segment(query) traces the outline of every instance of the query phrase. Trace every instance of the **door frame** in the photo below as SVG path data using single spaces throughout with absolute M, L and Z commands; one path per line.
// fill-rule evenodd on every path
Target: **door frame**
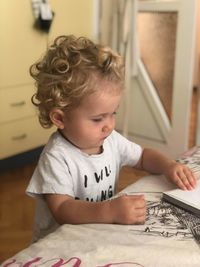
M 132 134 L 128 131 L 127 137 L 131 140 L 140 144 L 143 146 L 153 147 L 158 149 L 170 156 L 176 157 L 184 151 L 188 149 L 191 104 L 193 85 L 193 78 L 194 60 L 196 24 L 197 6 L 197 0 L 164 0 L 150 0 L 146 1 L 138 1 L 138 11 L 177 11 L 178 13 L 177 35 L 176 42 L 176 58 L 174 68 L 174 87 L 172 99 L 172 111 L 173 113 L 171 122 L 169 119 L 156 92 L 141 60 L 139 59 L 137 63 L 138 74 L 136 78 L 130 75 L 130 80 L 134 78 L 142 85 L 142 92 L 147 99 L 150 110 L 154 117 L 164 140 L 163 142 L 156 142 L 150 139 L 145 139 L 137 135 Z M 129 40 L 137 40 L 133 36 Z M 127 92 L 129 93 L 132 88 L 128 88 Z M 127 112 L 129 112 L 131 108 L 126 108 Z M 97 0 L 97 5 L 102 1 Z M 123 128 L 128 128 L 126 124 Z M 100 21 L 98 21 L 98 22 L 100 26 Z

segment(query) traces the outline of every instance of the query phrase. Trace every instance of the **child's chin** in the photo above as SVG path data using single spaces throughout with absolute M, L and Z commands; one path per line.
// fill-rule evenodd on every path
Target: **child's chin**
M 103 139 L 99 141 L 98 145 L 99 147 L 102 146 L 105 140 L 106 139 Z

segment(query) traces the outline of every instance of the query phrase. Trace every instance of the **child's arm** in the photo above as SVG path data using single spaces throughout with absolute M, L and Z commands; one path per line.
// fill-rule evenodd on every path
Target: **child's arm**
M 98 223 L 107 223 L 130 224 L 140 224 L 144 223 L 146 215 L 146 203 L 143 196 L 124 195 L 114 199 L 106 201 L 100 202 L 89 202 L 80 200 L 76 200 L 70 196 L 57 194 L 49 194 L 44 196 L 50 209 L 56 221 L 60 224 L 66 224 L 64 223 L 73 224 Z
M 184 190 L 189 190 L 193 189 L 196 185 L 196 179 L 192 171 L 186 166 L 168 158 L 154 149 L 150 149 L 144 148 L 142 156 L 136 167 L 142 169 L 151 173 L 159 174 L 163 174 L 180 188 Z

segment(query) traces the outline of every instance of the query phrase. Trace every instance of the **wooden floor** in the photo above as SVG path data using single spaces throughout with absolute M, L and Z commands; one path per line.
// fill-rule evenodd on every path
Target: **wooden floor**
M 35 204 L 33 199 L 25 195 L 25 189 L 32 174 L 36 164 L 30 164 L 22 168 L 8 171 L 0 174 L 0 263 L 4 260 L 12 256 L 30 244 L 34 217 L 34 212 Z M 119 186 L 118 190 L 122 190 L 125 187 L 138 179 L 146 174 L 145 172 L 134 171 L 133 169 L 128 168 L 124 168 L 120 175 L 120 179 Z M 197 97 L 194 92 L 191 116 L 189 147 L 191 147 L 194 145 L 195 139 Z
M 29 197 L 25 195 L 25 189 L 36 165 L 32 164 L 21 168 L 13 170 L 6 172 L 0 174 L 0 262 L 15 254 L 15 253 L 24 248 L 30 243 L 31 238 L 33 221 L 34 213 L 34 201 Z

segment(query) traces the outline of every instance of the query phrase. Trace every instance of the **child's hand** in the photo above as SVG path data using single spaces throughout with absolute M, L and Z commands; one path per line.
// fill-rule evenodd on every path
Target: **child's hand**
M 123 195 L 119 197 L 114 199 L 110 201 L 111 207 L 111 215 L 113 219 L 113 223 L 124 224 L 142 224 L 145 222 L 146 214 L 146 202 L 143 195 Z
M 196 179 L 192 171 L 186 166 L 182 164 L 176 162 L 172 162 L 172 164 L 170 164 L 165 173 L 166 177 L 168 178 L 180 188 L 184 190 L 192 190 L 196 185 Z

